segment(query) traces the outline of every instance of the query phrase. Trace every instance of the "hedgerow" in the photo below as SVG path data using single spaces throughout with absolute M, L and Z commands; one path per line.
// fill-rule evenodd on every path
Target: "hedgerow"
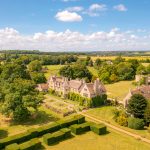
M 107 129 L 105 125 L 104 124 L 100 124 L 90 123 L 90 127 L 91 131 L 92 131 L 97 134 L 99 135 L 106 134 L 106 129 Z

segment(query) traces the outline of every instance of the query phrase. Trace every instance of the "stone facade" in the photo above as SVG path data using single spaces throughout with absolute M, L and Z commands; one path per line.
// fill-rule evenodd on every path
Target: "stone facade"
M 87 83 L 83 80 L 68 80 L 68 78 L 63 77 L 51 76 L 48 81 L 49 88 L 55 90 L 58 94 L 63 96 L 64 97 L 70 92 L 76 93 L 79 94 L 84 97 L 91 98 L 105 94 L 106 94 L 106 90 L 104 86 L 99 80 L 100 79 L 95 80 L 94 83 Z
M 132 95 L 136 94 L 140 94 L 144 96 L 147 100 L 150 100 L 150 85 L 144 85 L 142 86 L 135 88 L 137 89 L 131 90 L 130 90 L 126 97 L 125 97 L 123 101 L 124 105 L 124 107 L 127 107 L 129 101 Z

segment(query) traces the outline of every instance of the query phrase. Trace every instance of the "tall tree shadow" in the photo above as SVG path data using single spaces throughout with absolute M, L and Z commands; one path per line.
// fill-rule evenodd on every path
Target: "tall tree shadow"
M 0 139 L 4 138 L 8 136 L 8 131 L 1 129 L 0 130 Z

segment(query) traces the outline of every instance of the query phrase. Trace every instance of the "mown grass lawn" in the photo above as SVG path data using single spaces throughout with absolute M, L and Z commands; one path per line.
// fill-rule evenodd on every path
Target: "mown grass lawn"
M 25 122 L 19 123 L 18 124 L 13 122 L 11 123 L 6 123 L 1 121 L 0 124 L 0 130 L 2 130 L 4 134 L 2 135 L 0 135 L 0 138 L 3 138 L 7 136 L 12 135 L 26 131 L 27 129 L 37 127 L 47 123 L 49 123 L 60 119 L 60 116 L 48 109 L 42 106 L 39 108 L 39 112 L 37 114 L 36 118 L 30 119 Z
M 131 83 L 134 81 L 122 81 L 115 83 L 111 84 L 107 84 L 105 85 L 107 92 L 108 97 L 111 98 L 118 99 L 116 100 L 122 101 L 128 93 L 130 89 L 133 89 L 137 87 Z
M 98 119 L 102 120 L 111 124 L 115 126 L 119 127 L 132 133 L 138 134 L 142 137 L 144 137 L 150 139 L 150 134 L 146 129 L 146 128 L 143 130 L 137 130 L 131 129 L 127 127 L 119 126 L 121 125 L 117 124 L 113 118 L 114 118 L 114 112 L 116 108 L 113 106 L 105 106 L 98 108 L 94 108 L 87 111 L 86 114 L 90 115 Z
M 126 135 L 121 134 L 109 129 L 109 133 L 105 135 L 101 136 L 97 135 L 92 132 L 88 132 L 85 134 L 79 135 L 56 144 L 56 145 L 46 147 L 47 150 L 148 150 L 150 149 L 150 145 L 147 144 L 143 142 L 137 140 L 133 138 Z
M 49 75 L 59 75 L 59 74 L 60 67 L 61 69 L 64 65 L 47 65 L 43 67 L 47 67 L 48 69 L 46 73 L 45 72 L 45 76 L 47 79 L 51 76 Z

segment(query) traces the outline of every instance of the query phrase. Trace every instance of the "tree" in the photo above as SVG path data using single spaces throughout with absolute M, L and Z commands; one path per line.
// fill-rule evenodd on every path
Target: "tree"
M 65 77 L 67 77 L 73 79 L 80 78 L 80 79 L 84 78 L 88 80 L 89 81 L 91 81 L 92 77 L 91 73 L 89 71 L 86 66 L 82 65 L 77 63 L 77 64 L 70 66 L 65 66 L 61 68 L 59 72 L 60 74 L 61 75 Z
M 143 129 L 145 124 L 143 119 L 141 119 L 137 118 L 132 117 L 128 118 L 128 126 L 129 128 L 139 130 Z
M 146 74 L 146 67 L 141 64 L 137 67 L 136 75 L 137 74 L 142 75 Z
M 132 95 L 132 96 L 129 101 L 129 103 L 127 107 L 127 112 L 134 116 L 134 117 L 139 118 L 144 118 L 144 113 L 147 106 L 147 100 L 144 98 L 146 97 L 144 97 L 140 94 L 136 94 Z
M 22 121 L 22 119 L 24 119 L 28 118 L 31 114 L 31 112 L 29 108 L 32 108 L 32 110 L 36 110 L 36 112 L 38 107 L 42 102 L 43 96 L 40 95 L 38 91 L 35 90 L 35 86 L 33 82 L 31 80 L 27 80 L 19 78 L 17 80 L 16 78 L 13 82 L 9 83 L 5 81 L 3 84 L 3 88 L 1 89 L 0 93 L 3 93 L 4 97 L 3 95 L 2 112 L 2 113 L 8 116 L 13 118 L 16 121 Z M 1 86 L 2 82 L 0 85 Z
M 32 80 L 37 84 L 41 83 L 45 83 L 46 81 L 45 75 L 42 73 L 32 72 L 30 75 Z
M 120 62 L 122 63 L 120 63 L 116 66 L 118 77 L 119 75 L 120 80 L 129 80 L 133 79 L 135 74 L 134 75 L 134 71 L 133 68 L 132 68 L 130 63 Z
M 95 61 L 94 65 L 95 67 L 99 67 L 101 64 L 102 62 L 98 57 Z
M 115 64 L 118 64 L 125 61 L 125 59 L 121 57 L 121 55 L 117 57 L 116 57 L 114 61 Z
M 144 118 L 148 126 L 150 123 L 150 103 L 148 103 L 144 113 Z
M 32 72 L 40 72 L 42 70 L 42 66 L 40 61 L 36 60 L 35 60 L 31 62 L 30 62 L 28 66 L 29 71 Z

